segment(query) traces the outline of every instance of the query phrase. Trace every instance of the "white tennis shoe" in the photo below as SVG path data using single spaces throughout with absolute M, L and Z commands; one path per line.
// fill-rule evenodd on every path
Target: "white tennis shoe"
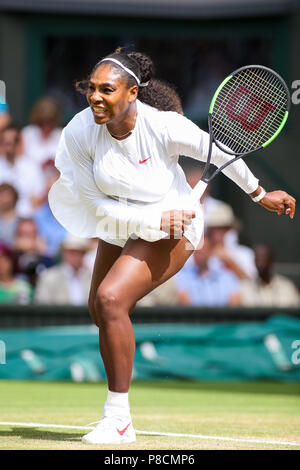
M 130 443 L 136 441 L 136 434 L 132 424 L 130 416 L 126 418 L 122 417 L 104 417 L 100 420 L 95 428 L 90 432 L 82 437 L 82 442 L 88 444 L 117 444 Z

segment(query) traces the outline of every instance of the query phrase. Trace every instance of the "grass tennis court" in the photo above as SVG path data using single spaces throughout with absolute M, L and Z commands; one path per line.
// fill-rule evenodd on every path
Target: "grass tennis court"
M 88 446 L 81 444 L 80 438 L 87 430 L 72 428 L 56 428 L 28 427 L 24 425 L 0 425 L 0 449 L 78 450 L 85 449 L 175 450 L 228 449 L 300 449 L 300 384 L 274 383 L 227 383 L 166 381 L 144 382 L 136 382 L 132 384 L 130 396 L 133 422 L 138 433 L 136 442 L 122 446 Z M 0 381 L 1 409 L 1 422 L 53 424 L 75 426 L 85 426 L 99 418 L 106 395 L 106 387 L 104 383 L 96 384 L 80 383 Z M 220 438 L 214 439 L 184 436 L 179 437 L 150 435 L 141 431 L 200 435 Z M 271 444 L 264 441 L 273 441 L 299 443 L 299 447 L 286 444 Z M 258 440 L 260 442 L 243 442 L 242 439 Z M 235 438 L 241 440 L 229 441 L 222 438 Z

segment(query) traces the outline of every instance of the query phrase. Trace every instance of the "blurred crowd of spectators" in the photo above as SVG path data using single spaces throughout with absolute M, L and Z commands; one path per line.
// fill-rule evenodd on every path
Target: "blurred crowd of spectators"
M 59 175 L 54 165 L 55 153 L 62 130 L 59 104 L 51 98 L 40 98 L 31 111 L 28 125 L 21 129 L 16 128 L 8 111 L 4 108 L 0 113 L 0 303 L 26 304 L 30 303 L 86 305 L 97 246 L 97 239 L 86 240 L 69 235 L 53 216 L 48 203 L 48 191 Z M 139 301 L 138 306 L 169 305 L 222 306 L 269 306 L 296 307 L 300 305 L 300 294 L 292 281 L 274 272 L 274 257 L 269 246 L 262 244 L 250 248 L 239 243 L 240 225 L 229 205 L 213 198 L 207 193 L 203 199 L 205 222 L 205 233 L 201 249 L 195 251 L 181 271 L 171 279 Z M 185 172 L 191 187 L 201 178 L 197 170 Z

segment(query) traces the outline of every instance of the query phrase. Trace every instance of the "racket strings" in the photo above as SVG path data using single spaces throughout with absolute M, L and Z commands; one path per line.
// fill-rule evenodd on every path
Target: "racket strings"
M 274 93 L 276 92 L 269 87 L 268 92 L 268 97 L 270 101 L 270 105 L 272 102 L 276 102 L 277 106 L 281 104 L 285 108 L 287 103 L 285 91 L 281 84 L 281 88 L 276 87 L 276 90 L 275 88 L 277 94 Z M 256 80 L 253 80 L 252 83 L 254 86 L 251 91 L 253 91 L 258 94 L 261 90 L 260 87 L 260 83 L 256 76 Z M 251 119 L 258 111 L 255 106 L 249 116 L 249 121 L 251 121 Z M 278 124 L 276 122 L 277 119 L 273 117 L 273 124 L 276 129 L 279 123 L 280 126 L 281 118 Z M 272 85 L 272 84 L 271 80 L 275 81 L 276 77 L 274 75 L 268 83 L 266 80 L 264 80 L 267 84 L 268 86 Z M 238 109 L 241 113 L 244 109 Z M 262 105 L 260 104 L 262 103 L 258 102 L 258 106 Z M 280 97 L 280 95 L 283 95 L 283 98 Z M 244 86 L 241 83 L 240 86 Z M 251 70 L 249 71 L 253 74 Z M 263 77 L 259 77 L 262 78 L 263 80 Z M 272 120 L 271 123 L 272 125 Z M 241 104 L 240 107 L 241 108 Z
M 273 115 L 273 120 L 266 127 L 267 122 L 253 133 L 251 127 L 250 129 L 252 135 L 249 143 L 249 138 L 244 142 L 246 132 L 244 128 L 242 134 L 236 131 L 243 126 L 236 122 L 233 128 L 233 135 L 229 136 L 226 127 L 224 129 L 224 118 L 219 111 L 219 119 L 217 119 L 219 125 L 218 130 L 222 133 L 225 129 L 226 139 L 226 144 L 229 144 L 232 139 L 235 144 L 240 145 L 242 140 L 244 143 L 244 149 L 251 150 L 252 146 L 257 147 L 275 133 L 282 120 L 282 115 L 280 119 L 275 119 Z M 250 124 L 252 120 L 259 119 L 259 106 L 254 104 L 252 111 L 246 113 L 244 109 L 247 109 L 247 100 L 241 98 L 238 103 L 235 103 L 235 113 L 239 118 L 239 122 L 247 119 Z M 236 85 L 234 92 L 242 86 L 243 86 L 239 80 Z M 226 110 L 228 103 L 226 107 L 223 105 L 223 113 L 223 115 Z M 253 82 L 252 85 L 252 90 L 258 89 L 253 87 Z M 231 92 L 228 96 L 232 96 Z M 231 121 L 231 128 L 232 126 L 232 119 Z M 248 130 L 247 134 L 249 134 L 249 128 Z M 273 97 L 270 98 L 274 101 Z
M 268 96 L 272 101 L 276 100 L 277 105 L 281 104 L 285 107 L 287 102 L 286 92 L 282 85 L 278 86 L 272 90 L 269 86 L 272 86 L 272 81 L 278 80 L 274 75 L 269 82 L 264 80 L 268 87 Z M 255 93 L 258 95 L 262 95 L 261 79 L 263 79 L 262 75 L 259 77 L 255 76 L 256 80 L 252 78 L 253 76 L 253 71 L 251 70 L 248 72 L 252 73 L 252 77 L 251 90 L 248 90 Z M 245 85 L 243 78 L 236 76 L 236 81 L 235 79 L 236 84 L 235 88 L 242 87 Z M 232 90 L 226 90 L 227 94 Z M 223 88 L 220 94 L 225 91 Z M 225 107 L 228 103 L 223 103 Z M 278 95 L 282 94 L 282 98 Z M 247 88 L 250 89 L 249 85 Z
M 280 86 L 278 86 L 278 81 L 277 77 L 273 76 L 269 78 L 269 81 L 265 79 L 263 75 L 259 75 L 255 73 L 252 69 L 248 69 L 248 76 L 252 82 L 251 86 L 251 90 L 257 93 L 261 93 L 261 85 L 263 81 L 268 89 L 268 94 L 271 98 L 275 98 L 277 102 L 286 105 L 286 92 L 284 88 L 280 82 Z M 241 86 L 244 85 L 244 77 L 235 76 L 235 82 Z M 220 93 L 220 95 L 226 90 L 223 88 Z M 265 72 L 266 77 L 267 72 Z M 228 93 L 228 88 L 227 91 Z
M 248 69 L 248 72 L 250 76 L 254 77 L 254 81 L 256 78 L 256 82 L 260 87 L 260 85 L 263 81 L 268 88 L 270 92 L 274 92 L 276 95 L 278 100 L 279 99 L 276 93 L 280 93 L 284 99 L 285 102 L 286 100 L 286 91 L 282 84 L 275 75 L 271 75 L 268 71 L 265 71 L 259 75 L 258 76 L 257 72 L 252 69 Z
M 244 116 L 247 103 L 247 96 L 241 97 L 241 98 L 235 106 L 235 109 L 242 119 Z M 274 92 L 272 92 L 270 97 L 270 92 L 269 94 L 271 101 L 272 102 L 276 101 L 279 105 L 281 104 L 284 108 L 285 109 L 287 101 L 285 95 L 282 100 L 275 95 L 274 97 Z M 261 102 L 257 102 L 257 106 L 254 106 L 250 113 L 248 117 L 248 121 L 250 122 L 254 119 L 257 114 L 259 115 L 259 109 L 261 105 Z M 273 116 L 273 119 L 270 124 L 276 129 L 280 124 L 282 119 L 278 119 L 278 118 Z M 239 86 L 239 87 L 243 87 L 242 83 L 240 81 Z M 279 93 L 283 91 L 284 90 L 278 90 Z M 257 87 L 257 91 L 258 93 L 258 89 Z M 223 109 L 224 111 L 224 106 Z
M 282 121 L 283 116 L 280 116 L 280 119 L 276 119 L 273 115 L 273 119 L 269 123 L 266 121 L 265 125 L 256 130 L 255 134 L 253 133 L 251 140 L 253 141 L 254 145 L 258 146 L 261 144 L 261 140 L 263 141 L 268 140 L 269 136 L 273 135 L 276 131 Z M 250 124 L 252 120 L 259 119 L 259 112 L 260 102 L 258 102 L 258 106 L 254 105 L 252 110 L 247 116 L 244 110 L 247 109 L 247 97 L 243 99 L 240 99 L 238 103 L 235 103 L 235 112 L 239 117 L 241 121 L 247 118 Z M 226 111 L 227 103 L 226 108 L 224 104 L 222 109 L 220 109 L 219 116 L 217 116 L 217 120 L 221 126 L 221 129 L 224 128 L 224 120 L 222 115 L 221 117 L 222 112 Z M 243 86 L 240 80 L 236 83 L 235 93 L 238 88 Z M 254 88 L 252 85 L 252 90 L 258 90 L 258 87 Z M 271 96 L 271 99 L 274 103 L 274 96 Z M 246 148 L 249 148 L 249 142 L 247 142 Z M 236 136 L 236 124 L 235 126 L 234 132 Z M 286 99 L 284 105 L 286 108 Z M 254 83 L 258 83 L 257 79 Z M 282 102 L 283 100 L 277 100 Z M 266 126 L 266 123 L 270 125 Z M 224 100 L 228 102 L 228 100 Z M 250 147 L 251 149 L 251 142 Z
M 267 70 L 254 67 L 250 67 L 239 72 L 228 81 L 221 90 L 215 101 L 212 117 L 212 126 L 215 139 L 224 145 L 230 148 L 233 153 L 240 153 L 247 152 L 259 147 L 274 135 L 282 123 L 288 103 L 288 97 L 284 86 L 276 75 Z

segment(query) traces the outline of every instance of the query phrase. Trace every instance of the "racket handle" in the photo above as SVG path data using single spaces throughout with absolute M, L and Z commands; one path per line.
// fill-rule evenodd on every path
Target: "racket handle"
M 193 189 L 191 194 L 193 199 L 195 201 L 199 200 L 205 191 L 207 187 L 207 183 L 201 180 L 200 180 Z

